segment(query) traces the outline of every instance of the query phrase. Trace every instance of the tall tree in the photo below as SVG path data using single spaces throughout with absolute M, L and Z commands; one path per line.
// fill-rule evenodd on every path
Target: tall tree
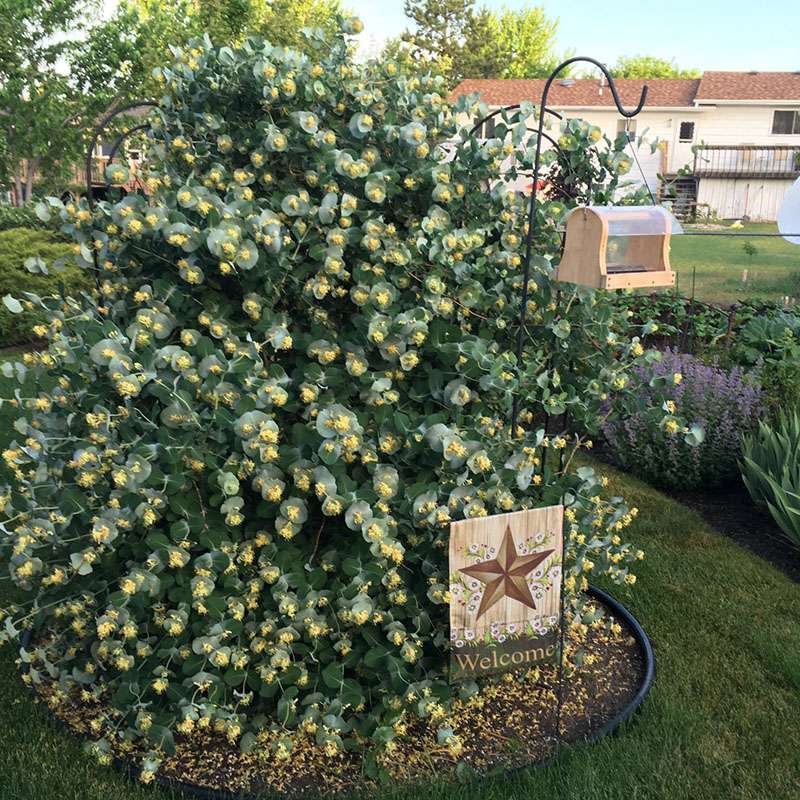
M 401 40 L 407 47 L 407 56 L 423 69 L 430 67 L 441 71 L 453 85 L 463 77 L 496 78 L 516 78 L 535 77 L 547 74 L 555 63 L 554 48 L 557 20 L 549 19 L 541 7 L 524 7 L 517 10 L 503 9 L 499 14 L 484 6 L 476 8 L 474 0 L 405 0 L 405 13 L 416 26 L 402 33 Z M 396 57 L 404 51 L 399 42 L 392 42 L 387 48 L 386 53 Z
M 503 35 L 499 18 L 496 14 L 486 7 L 481 7 L 469 15 L 464 27 L 464 44 L 461 49 L 455 66 L 461 77 L 488 78 L 497 78 L 502 76 L 507 54 L 500 45 Z
M 450 69 L 455 72 L 463 51 L 465 39 L 465 30 L 474 11 L 474 0 L 404 0 L 404 9 L 406 16 L 415 23 L 416 29 L 404 31 L 400 39 L 408 45 L 412 59 L 422 63 L 430 63 L 451 64 Z
M 260 21 L 253 31 L 273 42 L 286 45 L 301 45 L 301 33 L 304 28 L 319 27 L 331 32 L 337 27 L 336 16 L 342 12 L 341 0 L 254 0 L 262 9 L 259 17 Z M 205 6 L 205 0 L 201 3 Z
M 126 86 L 130 77 L 129 65 L 134 57 L 133 40 L 124 36 L 116 18 L 108 22 L 98 21 L 98 0 L 0 0 L 0 110 L 3 145 L 0 161 L 0 184 L 11 189 L 14 202 L 19 204 L 31 199 L 35 180 L 55 180 L 66 175 L 83 145 L 83 132 Z
M 122 0 L 122 7 L 132 20 L 131 30 L 135 31 L 136 48 L 143 78 L 139 93 L 142 97 L 155 94 L 158 89 L 150 77 L 153 68 L 171 59 L 170 46 L 184 46 L 190 39 L 208 34 L 213 43 L 232 46 L 241 43 L 246 36 L 257 34 L 276 44 L 296 45 L 301 42 L 303 28 L 320 27 L 330 31 L 335 27 L 337 14 L 341 11 L 340 0 L 174 0 L 168 5 L 162 0 Z
M 556 65 L 558 59 L 554 51 L 558 20 L 548 18 L 542 7 L 524 7 L 518 10 L 504 9 L 499 18 L 499 41 L 503 64 L 499 77 L 506 78 L 521 78 L 540 77 L 548 74 Z
M 675 61 L 651 56 L 637 55 L 629 57 L 619 57 L 612 70 L 615 77 L 634 78 L 697 78 L 701 76 L 701 71 L 694 69 L 683 69 L 678 66 Z

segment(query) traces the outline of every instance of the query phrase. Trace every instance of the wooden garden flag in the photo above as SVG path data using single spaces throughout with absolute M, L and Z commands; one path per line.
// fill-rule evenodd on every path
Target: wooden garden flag
M 450 591 L 451 681 L 531 667 L 557 658 L 563 554 L 563 505 L 459 521 L 451 524 L 449 550 Z

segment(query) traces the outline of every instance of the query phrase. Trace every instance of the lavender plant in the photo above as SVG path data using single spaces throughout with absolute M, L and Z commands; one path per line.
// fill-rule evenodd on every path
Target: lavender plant
M 763 409 L 761 385 L 754 376 L 737 367 L 729 370 L 707 364 L 688 354 L 666 350 L 658 363 L 635 368 L 648 387 L 642 395 L 639 408 L 631 413 L 613 406 L 603 426 L 603 433 L 616 461 L 623 467 L 657 484 L 684 489 L 706 486 L 718 486 L 738 475 L 737 462 L 741 452 L 741 436 L 754 428 Z M 704 432 L 702 441 L 688 444 L 679 424 L 655 410 L 677 413 Z

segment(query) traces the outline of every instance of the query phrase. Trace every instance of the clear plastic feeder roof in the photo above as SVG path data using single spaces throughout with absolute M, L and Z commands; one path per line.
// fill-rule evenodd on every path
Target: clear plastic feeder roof
M 573 208 L 566 216 L 558 229 L 565 230 L 569 219 L 572 215 L 587 210 L 592 212 L 602 219 L 606 225 L 608 237 L 655 236 L 667 234 L 673 235 L 682 234 L 683 230 L 678 220 L 666 208 L 659 206 L 590 206 Z

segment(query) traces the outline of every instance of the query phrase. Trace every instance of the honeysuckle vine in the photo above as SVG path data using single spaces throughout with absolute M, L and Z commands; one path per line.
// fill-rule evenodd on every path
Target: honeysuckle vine
M 289 757 L 297 737 L 314 736 L 324 754 L 355 746 L 389 749 L 416 716 L 430 720 L 455 757 L 461 745 L 448 723 L 449 698 L 478 691 L 477 685 L 448 683 L 447 544 L 450 521 L 566 501 L 565 579 L 571 625 L 607 625 L 581 598 L 589 575 L 633 584 L 632 563 L 643 555 L 621 537 L 637 512 L 605 492 L 605 481 L 573 459 L 614 401 L 635 403 L 635 367 L 654 359 L 627 320 L 600 292 L 554 285 L 549 274 L 559 247 L 558 221 L 578 199 L 610 202 L 629 163 L 622 139 L 610 143 L 597 128 L 573 119 L 554 123 L 562 153 L 550 176 L 556 187 L 563 158 L 569 162 L 569 189 L 542 198 L 526 323 L 525 356 L 518 370 L 513 357 L 528 199 L 501 180 L 529 171 L 533 148 L 528 104 L 501 116 L 493 139 L 482 141 L 466 135 L 479 100 L 470 96 L 449 107 L 439 77 L 406 77 L 393 62 L 352 63 L 347 38 L 359 25 L 346 19 L 333 40 L 309 31 L 305 53 L 250 38 L 237 50 L 195 41 L 158 73 L 164 95 L 150 115 L 146 192 L 94 203 L 48 200 L 38 210 L 74 241 L 74 262 L 97 273 L 98 295 L 73 298 L 6 298 L 9 309 L 40 306 L 49 321 L 39 329 L 48 346 L 2 369 L 18 386 L 9 398 L 17 416 L 0 483 L 0 557 L 28 600 L 6 609 L 2 639 L 15 641 L 27 627 L 37 632 L 22 654 L 34 683 L 46 675 L 60 684 L 54 703 L 77 687 L 85 697 L 104 697 L 115 710 L 91 747 L 103 760 L 119 750 L 146 749 L 143 778 L 150 779 L 175 736 L 213 730 L 245 749 L 258 748 L 265 730 L 279 755 Z M 696 437 L 676 413 L 653 408 L 654 422 Z M 524 398 L 516 432 L 508 427 L 513 392 Z M 110 182 L 127 181 L 126 167 L 109 166 Z M 580 669 L 581 650 L 568 654 Z

